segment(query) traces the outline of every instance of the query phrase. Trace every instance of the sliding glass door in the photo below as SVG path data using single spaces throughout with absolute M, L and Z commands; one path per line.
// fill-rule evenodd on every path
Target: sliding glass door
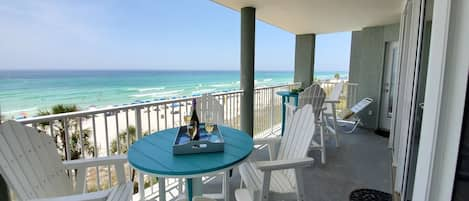
M 396 100 L 396 112 L 393 130 L 395 136 L 394 143 L 395 161 L 397 165 L 395 189 L 399 194 L 402 201 L 412 200 L 412 196 L 414 184 L 419 146 L 423 111 L 425 106 L 424 99 L 428 65 L 432 20 L 433 4 L 433 0 L 408 0 L 403 13 L 401 33 L 401 51 L 398 90 Z
M 418 34 L 417 42 L 415 66 L 407 66 L 415 68 L 413 75 L 408 77 L 413 79 L 411 106 L 409 124 L 406 152 L 405 171 L 402 200 L 409 201 L 407 200 L 412 200 L 418 152 L 420 140 L 422 119 L 424 107 L 425 85 L 426 87 L 430 42 L 432 22 L 433 0 L 422 0 L 420 1 L 414 1 L 414 6 L 418 6 L 418 9 L 413 9 L 420 11 L 418 15 L 419 19 L 419 26 L 417 34 Z

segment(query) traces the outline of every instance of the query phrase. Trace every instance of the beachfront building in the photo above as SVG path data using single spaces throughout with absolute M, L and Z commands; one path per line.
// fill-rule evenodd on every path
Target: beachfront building
M 396 200 L 435 201 L 467 199 L 467 143 L 467 100 L 466 96 L 469 62 L 467 58 L 469 41 L 465 33 L 469 32 L 469 2 L 464 0 L 366 0 L 354 1 L 332 0 L 327 1 L 313 0 L 270 1 L 252 0 L 213 0 L 218 4 L 240 12 L 241 26 L 240 90 L 212 94 L 222 105 L 225 124 L 242 130 L 256 138 L 262 138 L 280 135 L 282 101 L 275 92 L 299 86 L 307 87 L 313 83 L 315 39 L 318 34 L 347 31 L 352 31 L 352 41 L 349 82 L 342 93 L 342 105 L 337 109 L 344 110 L 364 98 L 369 97 L 374 101 L 358 115 L 363 124 L 353 135 L 342 132 L 351 126 L 345 122 L 341 122 L 345 128 L 339 127 L 340 146 L 336 146 L 333 140 L 326 140 L 327 163 L 320 164 L 321 155 L 318 151 L 309 154 L 316 160 L 314 166 L 305 169 L 304 176 L 305 200 L 347 200 L 354 190 L 365 188 L 389 193 Z M 184 125 L 183 117 L 191 111 L 191 97 L 145 103 L 18 120 L 23 123 L 37 128 L 51 135 L 59 133 L 65 136 L 78 136 L 81 146 L 67 146 L 59 150 L 64 160 L 124 154 L 132 142 L 156 131 Z M 254 88 L 256 20 L 261 20 L 292 33 L 296 35 L 294 81 L 299 84 L 258 88 Z M 151 200 L 176 199 L 183 191 L 181 180 L 170 178 L 162 179 L 135 172 L 129 168 L 125 175 L 138 183 L 134 188 L 134 200 Z M 89 191 L 104 189 L 117 183 L 108 165 L 89 169 L 87 174 L 91 176 L 85 183 Z M 204 191 L 209 194 L 222 189 L 220 179 L 216 177 L 204 177 Z M 224 189 L 232 194 L 239 185 L 239 174 L 235 169 L 231 178 Z M 85 151 L 84 141 L 85 133 L 93 148 Z M 379 133 L 389 132 L 388 138 L 375 135 L 375 129 Z M 56 130 L 51 125 L 59 124 L 65 129 Z M 166 190 L 165 194 L 158 193 L 163 186 Z M 265 157 L 268 153 L 262 152 L 257 157 Z

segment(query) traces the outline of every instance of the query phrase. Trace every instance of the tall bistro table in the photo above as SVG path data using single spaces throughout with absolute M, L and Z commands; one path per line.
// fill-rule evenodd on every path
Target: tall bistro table
M 290 102 L 290 98 L 293 98 L 294 100 L 294 106 L 296 106 L 297 108 L 298 104 L 299 94 L 297 93 L 293 93 L 289 91 L 279 91 L 275 93 L 282 97 L 282 132 L 281 134 L 283 135 L 285 124 L 285 113 L 286 108 L 285 104 Z M 332 108 L 332 112 L 334 123 L 333 128 L 335 132 L 337 119 L 336 114 L 336 104 L 337 104 L 341 101 L 337 100 L 326 98 L 324 102 L 324 103 L 328 103 L 331 104 Z
M 167 129 L 154 133 L 139 140 L 132 145 L 128 152 L 128 160 L 131 166 L 139 171 L 149 175 L 157 176 L 159 179 L 159 189 L 160 201 L 165 201 L 165 184 L 164 177 L 175 178 L 186 178 L 186 191 L 187 200 L 191 201 L 193 196 L 201 195 L 202 191 L 202 183 L 200 177 L 225 172 L 224 183 L 225 200 L 229 200 L 229 191 L 228 174 L 229 170 L 235 167 L 245 160 L 249 156 L 253 149 L 253 140 L 248 134 L 239 130 L 222 126 L 217 126 L 224 138 L 225 143 L 223 152 L 180 155 L 173 155 L 172 151 L 172 147 L 178 128 Z
M 282 127 L 281 134 L 283 135 L 285 124 L 285 113 L 286 108 L 285 104 L 290 102 L 290 98 L 294 98 L 294 105 L 297 106 L 298 106 L 298 93 L 293 93 L 289 91 L 280 91 L 276 92 L 276 94 L 282 97 Z

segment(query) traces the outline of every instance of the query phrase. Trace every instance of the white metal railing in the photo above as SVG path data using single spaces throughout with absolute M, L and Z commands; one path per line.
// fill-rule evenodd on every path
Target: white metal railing
M 183 125 L 183 116 L 192 112 L 191 100 L 196 97 L 182 98 L 106 108 L 35 117 L 19 120 L 18 122 L 34 127 L 56 139 L 59 154 L 66 160 L 100 157 L 126 153 L 127 149 L 133 141 L 137 140 L 150 133 Z M 280 122 L 280 112 L 281 98 L 273 94 L 280 89 L 287 90 L 291 85 L 278 86 L 256 88 L 255 99 L 255 134 L 263 131 Z M 234 128 L 240 128 L 240 106 L 242 90 L 212 94 L 224 107 L 224 120 L 227 125 Z M 95 167 L 88 170 L 89 178 L 86 183 L 88 191 L 105 189 L 113 185 L 117 182 L 110 167 Z M 155 179 L 150 176 L 137 176 L 139 187 L 133 192 L 139 192 L 140 196 L 144 197 L 145 187 L 151 187 L 152 192 Z M 135 178 L 135 173 L 130 169 L 126 173 L 128 177 Z M 172 185 L 175 181 L 170 180 L 167 185 L 176 187 L 179 185 Z
M 158 101 L 107 108 L 36 117 L 24 119 L 17 121 L 36 128 L 56 139 L 58 150 L 65 160 L 69 160 L 107 156 L 126 153 L 130 144 L 148 134 L 158 131 L 183 125 L 183 117 L 192 111 L 191 99 L 197 97 L 187 97 L 168 100 Z M 293 89 L 294 84 L 255 88 L 254 107 L 254 134 L 274 132 L 273 128 L 281 122 L 281 97 L 275 94 L 277 91 Z M 240 105 L 243 92 L 240 90 L 212 94 L 224 107 L 224 120 L 227 125 L 234 128 L 240 128 Z M 117 183 L 115 176 L 110 166 L 90 168 L 88 172 L 89 178 L 86 183 L 88 191 L 93 191 L 105 189 Z M 148 176 L 138 175 L 138 188 L 133 191 L 139 194 L 140 199 L 145 198 L 149 191 L 154 196 L 154 189 L 156 178 Z M 347 105 L 356 95 L 356 84 L 347 83 L 344 95 Z M 166 180 L 167 192 L 175 189 L 182 191 L 181 185 L 176 185 L 177 180 Z M 323 83 L 323 88 L 329 93 L 334 85 L 330 83 Z M 135 172 L 129 167 L 125 175 L 131 178 L 135 178 Z
M 340 103 L 336 105 L 336 107 L 338 114 L 346 109 L 351 107 L 358 102 L 358 90 L 359 84 L 357 83 L 351 83 L 347 81 L 343 81 L 344 85 L 339 99 Z M 319 83 L 326 93 L 326 95 L 329 95 L 337 84 L 339 83 L 335 82 L 326 81 L 328 82 L 326 82 L 322 81 L 324 82 L 319 82 Z
M 293 84 L 289 85 L 280 86 L 272 87 L 264 87 L 256 88 L 254 99 L 254 135 L 264 132 L 264 135 L 266 130 L 270 129 L 270 133 L 274 132 L 273 131 L 274 125 L 281 123 L 282 101 L 281 96 L 276 95 L 276 91 L 286 90 L 290 90 L 295 85 Z

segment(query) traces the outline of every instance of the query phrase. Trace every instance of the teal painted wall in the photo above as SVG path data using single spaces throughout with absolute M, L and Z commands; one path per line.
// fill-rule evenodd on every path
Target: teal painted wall
M 366 97 L 371 97 L 376 101 L 360 114 L 365 128 L 378 129 L 379 116 L 381 97 L 382 80 L 384 68 L 385 42 L 396 41 L 399 39 L 399 24 L 389 25 L 364 28 L 363 30 L 352 32 L 351 52 L 350 63 L 349 78 L 350 82 L 359 83 L 358 96 L 359 100 Z

